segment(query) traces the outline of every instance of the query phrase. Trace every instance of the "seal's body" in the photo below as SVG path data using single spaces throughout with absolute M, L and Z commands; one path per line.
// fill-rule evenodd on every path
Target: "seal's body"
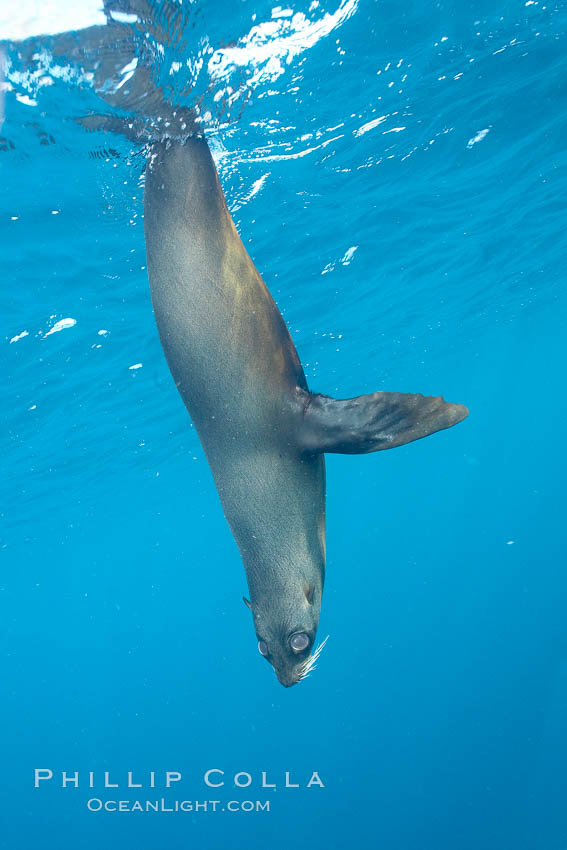
M 313 645 L 320 606 L 324 565 L 324 458 L 322 454 L 302 455 L 295 437 L 299 405 L 298 390 L 306 390 L 305 376 L 284 321 L 238 236 L 224 199 L 212 158 L 205 140 L 192 138 L 182 145 L 171 142 L 155 145 L 150 156 L 145 193 L 145 223 L 148 270 L 155 314 L 163 346 L 173 377 L 195 424 L 211 468 L 224 511 L 242 555 L 247 574 L 258 636 L 271 648 L 279 631 L 309 633 Z M 290 684 L 287 665 L 280 663 L 283 684 Z M 279 600 L 285 600 L 285 610 L 279 610 Z
M 250 603 L 261 653 L 273 664 L 281 684 L 289 686 L 303 678 L 313 664 L 312 652 L 319 619 L 325 564 L 325 488 L 324 451 L 359 453 L 394 447 L 455 424 L 467 415 L 466 408 L 435 398 L 396 393 L 380 393 L 342 401 L 310 393 L 297 353 L 282 317 L 242 243 L 231 218 L 206 140 L 194 137 L 182 142 L 170 140 L 153 145 L 149 158 L 145 192 L 145 226 L 148 268 L 152 297 L 160 337 L 173 377 L 196 427 L 214 476 L 224 511 L 242 555 L 250 591 Z

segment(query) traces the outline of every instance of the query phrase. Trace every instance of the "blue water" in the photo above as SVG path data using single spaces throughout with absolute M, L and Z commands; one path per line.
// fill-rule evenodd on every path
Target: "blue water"
M 198 96 L 227 199 L 242 238 L 288 323 L 313 390 L 344 397 L 382 389 L 440 394 L 471 409 L 463 425 L 394 451 L 365 456 L 328 456 L 328 569 L 319 634 L 331 636 L 311 679 L 285 691 L 257 652 L 250 616 L 241 601 L 247 582 L 202 450 L 169 374 L 154 325 L 145 266 L 143 230 L 143 156 L 130 140 L 100 132 L 86 134 L 76 120 L 97 106 L 92 84 L 66 59 L 52 56 L 49 37 L 5 43 L 5 118 L 0 146 L 2 301 L 0 675 L 0 847 L 15 850 L 39 846 L 55 850 L 225 848 L 419 850 L 566 850 L 567 838 L 567 685 L 565 472 L 565 394 L 567 131 L 567 8 L 564 3 L 410 2 L 359 0 L 292 0 L 280 8 L 262 0 L 233 3 L 204 0 L 189 9 L 182 42 L 165 49 L 159 71 L 176 103 Z M 123 813 L 89 812 L 86 801 L 162 798 L 270 801 L 270 812 Z M 160 784 L 165 770 L 182 772 L 184 779 L 169 791 L 146 787 L 150 770 Z M 226 787 L 208 790 L 201 777 L 210 767 L 226 770 Z M 61 771 L 80 772 L 80 788 L 61 788 Z M 236 789 L 231 778 L 239 770 L 253 775 L 251 788 Z M 124 788 L 128 770 L 146 779 L 142 791 Z M 55 777 L 34 790 L 35 768 L 51 769 Z M 326 787 L 303 787 L 316 770 Z M 104 770 L 121 789 L 101 788 Z M 261 789 L 262 770 L 278 788 Z M 96 789 L 87 788 L 88 770 L 97 773 Z M 285 771 L 302 787 L 285 789 Z

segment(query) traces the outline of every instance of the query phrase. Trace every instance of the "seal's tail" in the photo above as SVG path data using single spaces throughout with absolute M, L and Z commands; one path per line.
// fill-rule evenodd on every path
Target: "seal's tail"
M 53 41 L 53 51 L 80 65 L 91 78 L 95 92 L 104 103 L 100 112 L 94 112 L 77 120 L 86 130 L 103 130 L 119 133 L 136 142 L 153 142 L 170 138 L 183 141 L 191 136 L 201 135 L 200 121 L 192 107 L 171 105 L 159 80 L 161 57 L 169 46 L 178 43 L 186 23 L 182 5 L 168 0 L 157 11 L 145 0 L 103 0 L 108 24 L 56 36 Z M 188 86 L 182 94 L 187 95 L 192 87 Z

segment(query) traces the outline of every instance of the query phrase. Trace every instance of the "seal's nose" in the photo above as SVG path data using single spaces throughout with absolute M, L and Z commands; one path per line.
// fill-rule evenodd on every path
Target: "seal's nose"
M 280 673 L 276 670 L 276 675 L 280 684 L 287 688 L 291 687 L 296 684 L 299 680 L 293 673 L 289 674 L 284 672 Z

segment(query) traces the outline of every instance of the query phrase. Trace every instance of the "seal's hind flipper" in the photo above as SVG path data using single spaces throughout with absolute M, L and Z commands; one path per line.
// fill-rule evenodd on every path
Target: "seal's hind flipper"
M 405 393 L 377 392 L 350 399 L 340 400 L 317 394 L 305 393 L 302 425 L 300 431 L 300 443 L 305 452 L 327 452 L 351 454 L 367 453 L 396 447 L 424 437 L 457 424 L 468 416 L 468 409 L 464 405 L 445 402 L 441 396 L 436 397 Z

